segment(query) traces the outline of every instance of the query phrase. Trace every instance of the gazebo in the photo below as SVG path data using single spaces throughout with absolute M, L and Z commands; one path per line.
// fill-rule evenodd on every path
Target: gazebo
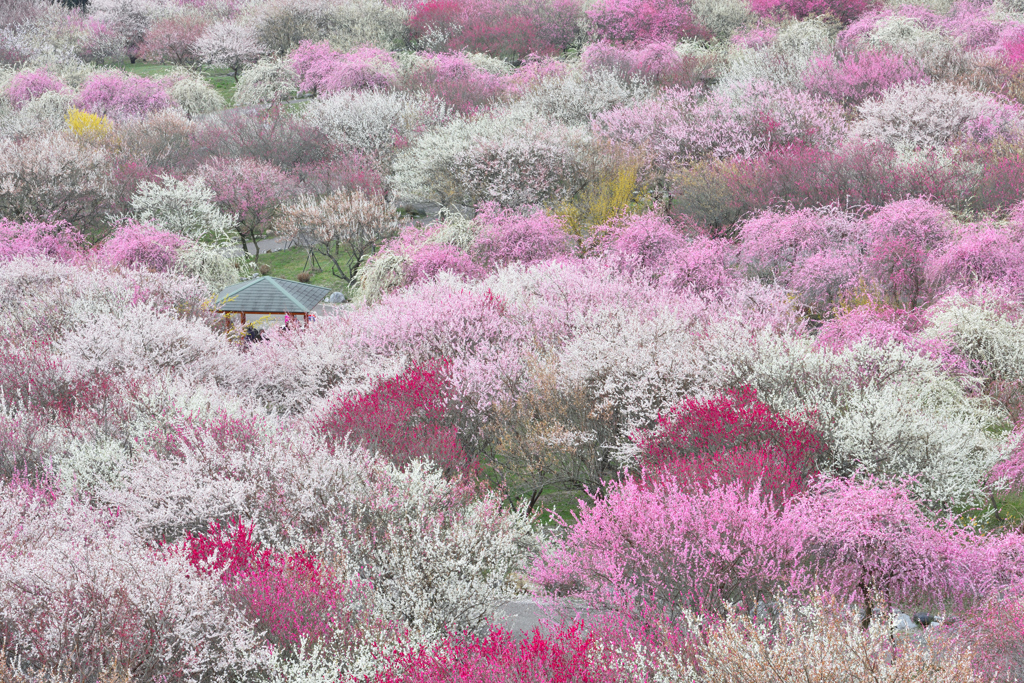
M 308 323 L 308 313 L 331 293 L 330 289 L 304 283 L 267 276 L 261 276 L 228 287 L 220 291 L 211 308 L 228 316 L 232 313 L 240 313 L 240 324 L 246 324 L 246 314 L 263 315 L 286 315 L 302 316 L 304 323 Z

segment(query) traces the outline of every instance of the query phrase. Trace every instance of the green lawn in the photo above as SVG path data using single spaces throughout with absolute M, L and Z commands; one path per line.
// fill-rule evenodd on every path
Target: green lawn
M 308 264 L 306 263 L 307 255 L 306 250 L 300 247 L 291 249 L 261 254 L 259 262 L 270 266 L 271 270 L 269 275 L 283 279 L 298 280 L 298 276 Z M 350 297 L 350 292 L 344 281 L 330 274 L 330 263 L 327 259 L 320 257 L 319 261 L 324 270 L 311 276 L 310 283 L 337 291 L 341 291 Z
M 203 67 L 199 69 L 206 79 L 225 99 L 229 106 L 233 103 L 233 98 L 236 84 L 229 69 L 215 69 L 211 67 Z M 163 63 L 158 64 L 139 61 L 132 65 L 128 60 L 121 63 L 110 65 L 124 70 L 135 75 L 146 77 L 160 76 L 173 70 L 176 65 Z

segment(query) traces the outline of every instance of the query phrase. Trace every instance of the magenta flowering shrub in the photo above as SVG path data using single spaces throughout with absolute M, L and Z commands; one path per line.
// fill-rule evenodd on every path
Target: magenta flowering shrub
M 186 240 L 177 234 L 164 231 L 148 224 L 129 221 L 119 226 L 112 235 L 101 244 L 97 258 L 110 267 L 141 268 L 156 272 L 167 272 L 178 259 L 179 251 L 187 244 Z
M 653 282 L 663 283 L 678 291 L 706 292 L 720 289 L 736 282 L 737 275 L 734 269 L 735 249 L 726 241 L 701 236 L 688 238 L 679 226 L 670 219 L 655 212 L 622 217 L 605 226 L 594 227 L 596 234 L 592 241 L 607 262 L 621 272 L 646 278 Z
M 441 272 L 447 272 L 470 279 L 479 279 L 487 272 L 475 262 L 470 255 L 453 245 L 447 244 L 427 243 L 418 247 L 409 255 L 404 267 L 404 283 L 409 285 L 431 279 Z
M 905 56 L 885 51 L 865 50 L 841 56 L 827 55 L 819 58 L 808 70 L 804 78 L 804 86 L 810 91 L 849 105 L 857 104 L 866 99 L 879 96 L 890 87 L 907 82 L 927 80 L 927 76 L 920 67 Z
M 602 41 L 585 45 L 580 60 L 584 70 L 605 69 L 618 73 L 624 80 L 641 79 L 658 86 L 689 88 L 711 79 L 714 74 L 714 65 L 710 58 L 680 55 L 671 42 L 653 42 L 638 46 L 622 46 Z
M 929 297 L 925 272 L 925 264 L 929 253 L 944 244 L 950 237 L 952 217 L 947 210 L 923 199 L 910 199 L 888 204 L 865 221 L 865 242 L 867 249 L 867 271 L 892 302 L 912 309 Z
M 358 638 L 362 603 L 361 587 L 358 583 L 338 581 L 329 568 L 303 549 L 286 554 L 264 547 L 252 538 L 252 527 L 239 522 L 223 526 L 214 521 L 204 534 L 186 534 L 182 549 L 190 564 L 204 574 L 219 577 L 233 601 L 255 622 L 256 627 L 279 652 L 294 652 L 303 640 L 310 646 L 319 644 L 324 647 L 350 645 Z
M 549 591 L 578 594 L 594 607 L 618 610 L 625 614 L 664 613 L 678 617 L 682 609 L 692 609 L 702 613 L 722 610 L 726 602 L 741 600 L 750 605 L 782 584 L 797 557 L 797 549 L 785 528 L 781 513 L 757 488 L 745 492 L 739 483 L 694 489 L 671 477 L 642 477 L 611 484 L 603 497 L 579 511 L 572 526 L 566 525 L 566 541 L 543 552 L 531 570 L 531 579 Z
M 343 397 L 331 408 L 320 423 L 320 429 L 338 442 L 345 440 L 362 445 L 388 459 L 400 468 L 406 468 L 413 459 L 425 459 L 433 462 L 448 475 L 470 477 L 477 473 L 478 463 L 466 453 L 459 441 L 457 429 L 446 414 L 452 398 L 448 377 L 450 362 L 433 361 L 409 367 L 397 377 L 379 382 L 365 394 Z
M 778 504 L 802 490 L 817 472 L 816 459 L 827 454 L 827 446 L 812 428 L 798 420 L 777 413 L 757 398 L 757 391 L 747 385 L 708 400 L 690 399 L 658 416 L 656 428 L 639 431 L 634 437 L 641 448 L 643 463 L 688 484 L 706 487 L 738 482 L 748 490 L 758 489 Z
M 37 222 L 29 223 L 20 223 L 5 219 L 0 219 L 0 260 L 38 256 L 47 256 L 60 261 L 71 261 L 82 255 L 85 244 L 85 236 L 68 223 L 64 222 L 54 224 Z
M 75 106 L 90 113 L 115 118 L 124 118 L 139 117 L 171 106 L 173 102 L 168 93 L 154 80 L 112 71 L 103 71 L 89 78 L 79 91 L 75 99 Z
M 444 101 L 456 111 L 465 114 L 470 114 L 489 105 L 504 93 L 506 88 L 503 78 L 479 68 L 462 55 L 456 54 L 440 54 L 425 57 L 411 69 L 403 74 L 399 82 L 399 87 L 404 90 L 421 92 Z
M 20 108 L 28 101 L 48 92 L 60 92 L 68 90 L 64 83 L 44 69 L 37 69 L 33 71 L 18 71 L 10 80 L 7 90 L 7 96 L 15 108 Z
M 991 226 L 979 226 L 975 229 L 969 228 L 954 241 L 950 241 L 945 247 L 930 254 L 925 269 L 928 286 L 937 293 L 949 288 L 968 290 L 978 285 L 1003 281 L 1019 286 L 1024 283 L 1024 247 L 1019 236 L 1010 229 Z
M 1024 26 L 1016 25 L 1012 25 L 1007 27 L 1002 31 L 995 49 L 1006 63 L 1011 66 L 1015 66 L 1024 61 Z
M 845 23 L 849 23 L 880 4 L 879 0 L 751 0 L 751 8 L 764 17 L 780 11 L 788 12 L 799 18 L 803 18 L 812 15 L 829 15 Z
M 300 79 L 300 87 L 302 91 L 325 95 L 344 90 L 354 90 L 391 87 L 397 82 L 398 65 L 391 53 L 371 46 L 363 47 L 348 53 L 340 53 L 332 49 L 326 42 L 318 43 L 304 41 L 288 56 L 293 67 Z
M 492 627 L 484 636 L 449 635 L 436 645 L 413 647 L 397 653 L 382 672 L 372 679 L 374 683 L 483 683 L 493 681 L 556 681 L 560 683 L 610 683 L 620 680 L 615 670 L 601 656 L 596 634 L 589 628 L 586 633 L 580 623 L 542 634 L 538 628 L 524 637 Z
M 925 328 L 926 322 L 920 310 L 906 310 L 889 306 L 875 306 L 868 304 L 855 308 L 824 322 L 814 341 L 817 345 L 840 351 L 864 339 L 880 346 L 894 341 L 907 345 L 915 344 L 915 336 Z
M 591 24 L 591 33 L 594 38 L 620 43 L 644 43 L 662 41 L 676 41 L 683 38 L 711 38 L 711 33 L 696 21 L 688 4 L 682 0 L 598 0 L 585 13 Z
M 540 207 L 527 207 L 523 210 L 503 209 L 495 202 L 487 202 L 479 206 L 475 220 L 481 229 L 473 248 L 474 259 L 486 268 L 502 267 L 514 262 L 526 264 L 545 260 L 570 253 L 569 237 L 559 219 L 546 213 Z

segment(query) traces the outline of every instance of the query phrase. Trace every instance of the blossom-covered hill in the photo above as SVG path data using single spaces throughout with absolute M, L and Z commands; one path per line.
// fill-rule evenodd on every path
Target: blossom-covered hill
M 1024 3 L 927 0 L 202 0 L 12 0 L 0 6 L 0 660 L 10 681 L 467 682 L 1013 681 L 1024 675 L 1024 543 L 1020 511 L 1024 467 Z M 295 244 L 304 274 L 355 296 L 307 325 L 245 330 L 210 308 L 219 290 L 269 269 L 259 246 L 269 236 Z M 503 631 L 494 618 L 500 604 L 529 598 L 552 616 L 531 634 Z

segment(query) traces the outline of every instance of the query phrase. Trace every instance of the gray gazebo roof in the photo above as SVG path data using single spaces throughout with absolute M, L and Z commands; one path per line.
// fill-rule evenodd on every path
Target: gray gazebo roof
M 331 293 L 330 289 L 313 285 L 268 276 L 264 276 L 226 287 L 217 296 L 212 306 L 215 310 L 227 312 L 277 313 L 307 313 Z

